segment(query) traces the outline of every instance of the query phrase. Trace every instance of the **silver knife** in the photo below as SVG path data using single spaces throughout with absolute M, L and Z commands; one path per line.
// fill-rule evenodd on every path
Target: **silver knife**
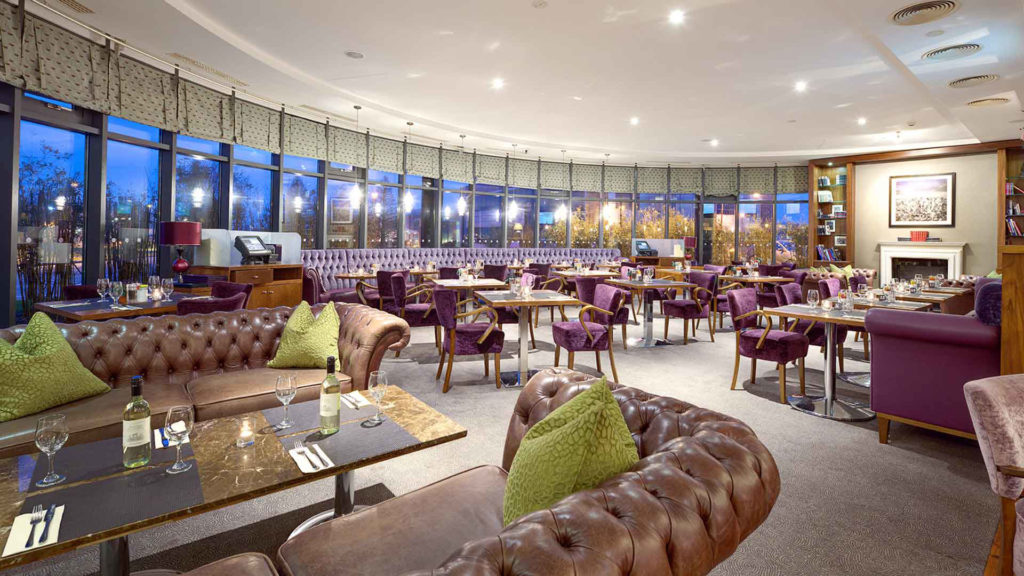
M 321 462 L 319 458 L 310 451 L 308 447 L 304 446 L 302 448 L 307 458 L 311 463 L 316 470 L 326 469 L 326 466 Z
M 314 450 L 326 466 L 330 468 L 334 467 L 335 465 L 319 446 L 318 444 L 313 444 L 313 448 Z
M 341 401 L 347 406 L 352 409 L 358 410 L 358 406 L 356 405 L 343 394 L 339 395 Z
M 54 515 L 56 505 L 51 503 L 44 517 L 44 527 L 39 539 L 38 542 L 40 544 L 44 543 L 48 537 L 48 531 Z

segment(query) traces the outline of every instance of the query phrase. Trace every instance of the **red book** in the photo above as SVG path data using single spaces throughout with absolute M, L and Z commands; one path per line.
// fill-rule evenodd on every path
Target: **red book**
M 917 242 L 922 242 L 926 241 L 929 235 L 929 231 L 911 231 L 910 233 L 912 241 Z

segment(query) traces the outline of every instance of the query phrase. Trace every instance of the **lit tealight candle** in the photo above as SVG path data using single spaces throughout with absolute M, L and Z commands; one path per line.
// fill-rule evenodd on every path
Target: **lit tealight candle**
M 253 445 L 254 441 L 254 431 L 252 419 L 251 417 L 241 417 L 240 424 L 239 435 L 236 444 L 237 447 L 242 448 Z

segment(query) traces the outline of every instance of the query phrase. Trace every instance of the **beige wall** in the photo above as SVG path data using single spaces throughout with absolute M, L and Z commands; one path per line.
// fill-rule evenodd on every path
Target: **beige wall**
M 879 268 L 879 241 L 896 241 L 898 237 L 909 237 L 911 230 L 928 230 L 933 237 L 939 237 L 944 241 L 966 242 L 964 264 L 966 274 L 985 274 L 995 269 L 997 234 L 1001 231 L 1003 223 L 999 213 L 997 190 L 997 159 L 995 153 L 924 160 L 857 165 L 855 169 L 856 243 L 856 267 Z M 955 228 L 888 228 L 888 210 L 889 178 L 894 176 L 956 172 Z

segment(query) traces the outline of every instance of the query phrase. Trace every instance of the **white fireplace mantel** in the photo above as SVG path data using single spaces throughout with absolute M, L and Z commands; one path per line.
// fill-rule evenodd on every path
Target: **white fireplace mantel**
M 963 273 L 964 250 L 967 245 L 967 242 L 879 242 L 880 256 L 880 280 L 883 285 L 892 280 L 892 258 L 921 258 L 947 260 L 946 278 L 959 278 Z

